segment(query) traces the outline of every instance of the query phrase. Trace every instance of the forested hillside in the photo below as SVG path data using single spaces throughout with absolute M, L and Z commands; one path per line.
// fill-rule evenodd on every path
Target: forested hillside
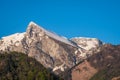
M 9 53 L 0 53 L 0 80 L 59 80 L 59 78 L 52 74 L 38 62 L 35 59 L 31 58 L 24 54 L 16 52 L 11 52 Z

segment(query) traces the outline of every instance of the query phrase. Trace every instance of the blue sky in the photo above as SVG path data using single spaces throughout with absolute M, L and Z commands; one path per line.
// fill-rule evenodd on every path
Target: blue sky
M 45 28 L 54 32 L 60 35 L 65 36 L 69 38 L 76 37 L 94 37 L 99 39 L 107 43 L 118 44 L 120 44 L 120 0 L 0 0 L 0 37 L 5 36 L 18 32 L 23 32 L 26 30 L 27 26 L 30 21 L 33 21 Z

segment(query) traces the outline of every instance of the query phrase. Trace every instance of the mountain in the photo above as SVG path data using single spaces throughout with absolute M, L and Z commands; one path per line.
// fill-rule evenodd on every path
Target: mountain
M 85 59 L 90 56 L 93 55 L 93 52 L 96 52 L 100 50 L 98 48 L 103 44 L 100 40 L 93 38 L 76 38 L 68 39 L 64 37 L 60 36 L 55 33 L 49 31 L 40 26 L 33 22 L 30 22 L 26 31 L 27 32 L 20 33 L 16 33 L 12 35 L 4 37 L 0 40 L 0 51 L 3 52 L 9 52 L 14 51 L 21 52 L 26 54 L 30 57 L 32 57 L 34 58 L 44 66 L 49 69 L 53 71 L 55 74 L 59 74 L 65 71 L 66 70 L 71 68 L 84 59 Z
M 115 45 L 107 44 L 103 42 L 96 38 L 78 37 L 68 39 L 62 36 L 57 35 L 57 34 L 45 29 L 42 27 L 33 22 L 30 22 L 26 30 L 26 32 L 21 33 L 17 33 L 4 37 L 3 36 L 0 40 L 0 79 L 4 79 L 2 78 L 8 79 L 9 76 L 11 79 L 16 78 L 20 78 L 18 77 L 22 75 L 22 77 L 26 79 L 25 75 L 28 75 L 29 70 L 27 69 L 31 69 L 30 70 L 35 67 L 35 71 L 36 69 L 40 71 L 40 76 L 37 76 L 38 74 L 33 75 L 34 69 L 33 72 L 30 72 L 30 78 L 45 78 L 41 80 L 49 80 L 47 79 L 53 80 L 54 77 L 58 80 L 58 77 L 54 76 L 57 75 L 63 79 L 66 80 L 120 80 L 120 45 Z M 24 72 L 18 73 L 20 68 L 20 70 L 25 68 Z M 31 62 L 36 64 L 30 65 Z M 27 56 L 26 59 L 23 55 Z M 31 61 L 31 58 L 35 58 L 33 59 Z M 10 53 L 11 54 L 6 54 L 6 53 Z M 15 52 L 15 53 L 12 52 L 16 51 Z M 36 61 L 33 60 L 35 59 Z M 23 65 L 18 65 L 21 64 Z M 45 72 L 46 74 L 43 73 Z

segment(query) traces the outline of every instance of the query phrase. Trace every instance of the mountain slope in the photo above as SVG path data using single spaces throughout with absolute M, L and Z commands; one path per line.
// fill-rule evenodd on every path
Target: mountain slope
M 99 80 L 97 79 L 102 80 L 111 80 L 115 77 L 119 78 L 118 80 L 120 79 L 119 77 L 120 75 L 120 45 L 116 46 L 110 45 L 111 44 L 106 44 L 100 47 L 100 51 L 88 58 L 84 61 L 76 66 L 72 71 L 72 80 Z
M 93 55 L 93 57 L 89 59 L 88 59 L 91 63 L 91 65 L 95 67 L 97 70 L 98 68 L 98 72 L 89 80 L 97 80 L 95 79 L 99 78 L 99 80 L 111 80 L 115 77 L 119 77 L 119 79 L 115 79 L 118 80 L 120 80 L 120 49 L 120 45 L 115 46 L 108 44 L 104 45 L 101 49 L 101 50 L 97 55 Z M 94 61 L 95 59 L 95 63 Z

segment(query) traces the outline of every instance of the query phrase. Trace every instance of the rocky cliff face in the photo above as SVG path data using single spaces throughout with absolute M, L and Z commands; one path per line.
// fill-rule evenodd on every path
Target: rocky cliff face
M 23 44 L 26 49 L 25 48 L 27 55 L 28 53 L 28 56 L 34 57 L 36 59 L 41 63 L 47 68 L 49 68 L 56 72 L 60 70 L 61 71 L 65 71 L 63 70 L 71 67 L 75 64 L 74 58 L 74 54 L 73 54 L 75 49 L 77 49 L 76 45 L 73 44 L 66 39 L 62 38 L 63 40 L 64 41 L 60 41 L 59 36 L 54 34 L 50 32 L 49 33 L 45 30 L 44 29 L 39 27 L 38 25 L 32 23 L 28 26 L 25 37 L 22 42 L 23 42 Z
M 13 51 L 22 52 L 28 55 L 29 56 L 34 58 L 47 68 L 51 69 L 51 70 L 57 74 L 61 73 L 63 71 L 72 67 L 76 64 L 80 62 L 81 60 L 85 59 L 90 56 L 91 56 L 93 52 L 98 50 L 98 48 L 103 44 L 99 40 L 91 38 L 73 38 L 70 40 L 67 39 L 63 37 L 59 36 L 56 34 L 46 30 L 33 22 L 30 22 L 27 29 L 25 33 L 17 33 L 13 35 L 5 37 L 3 37 L 0 41 L 0 50 L 3 51 Z

